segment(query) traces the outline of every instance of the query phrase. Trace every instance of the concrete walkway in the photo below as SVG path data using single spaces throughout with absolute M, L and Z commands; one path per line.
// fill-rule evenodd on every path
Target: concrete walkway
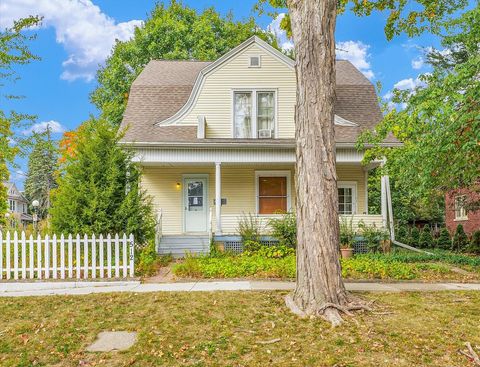
M 138 281 L 111 281 L 107 282 L 34 282 L 0 283 L 0 297 L 38 296 L 53 295 L 82 295 L 95 293 L 128 292 L 142 293 L 147 292 L 183 292 L 206 291 L 256 291 L 279 290 L 291 290 L 295 287 L 293 282 L 275 281 L 209 281 L 143 284 Z M 346 284 L 347 290 L 354 291 L 385 292 L 420 291 L 480 291 L 480 283 L 421 283 L 401 282 L 395 283 L 351 282 Z

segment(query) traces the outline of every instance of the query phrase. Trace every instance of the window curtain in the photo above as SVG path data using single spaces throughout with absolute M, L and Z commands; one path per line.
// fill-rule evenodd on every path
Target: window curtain
M 234 130 L 234 134 L 235 138 L 252 138 L 252 118 L 251 114 L 252 110 L 252 96 L 251 92 L 236 92 L 234 96 L 234 119 L 235 123 Z

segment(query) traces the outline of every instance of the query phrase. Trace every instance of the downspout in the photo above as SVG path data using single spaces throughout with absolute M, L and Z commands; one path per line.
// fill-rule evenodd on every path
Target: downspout
M 427 251 L 421 250 L 406 244 L 400 242 L 395 239 L 394 223 L 393 210 L 392 204 L 390 187 L 389 176 L 381 176 L 382 191 L 382 195 L 385 195 L 385 198 L 382 199 L 382 211 L 384 207 L 384 203 L 388 210 L 388 213 L 382 213 L 384 216 L 388 218 L 388 224 L 390 232 L 390 238 L 392 243 L 400 247 L 413 251 L 430 255 L 435 255 L 432 253 Z

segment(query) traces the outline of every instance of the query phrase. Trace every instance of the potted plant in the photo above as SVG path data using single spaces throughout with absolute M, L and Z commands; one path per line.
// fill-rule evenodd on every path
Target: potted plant
M 340 226 L 340 250 L 342 258 L 349 258 L 353 256 L 353 249 L 354 239 L 356 234 L 353 228 L 352 219 L 348 220 L 346 217 L 341 217 Z

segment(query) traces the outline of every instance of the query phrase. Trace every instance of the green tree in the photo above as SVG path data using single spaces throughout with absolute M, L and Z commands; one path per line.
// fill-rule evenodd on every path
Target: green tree
M 12 27 L 0 31 L 0 88 L 4 88 L 7 82 L 15 82 L 19 77 L 16 71 L 15 66 L 27 64 L 34 60 L 39 60 L 38 56 L 31 53 L 28 47 L 27 43 L 35 38 L 35 36 L 29 36 L 24 33 L 26 29 L 39 24 L 40 18 L 31 16 L 27 18 L 16 20 Z M 19 153 L 22 147 L 22 139 L 20 139 L 14 134 L 15 129 L 33 118 L 32 116 L 12 111 L 7 112 L 1 108 L 2 104 L 0 99 L 0 225 L 5 224 L 5 214 L 7 210 L 7 193 L 6 188 L 1 182 L 9 180 L 8 164 L 13 164 L 15 156 Z M 11 95 L 8 93 L 0 93 L 0 98 L 14 99 L 21 97 Z
M 398 225 L 396 232 L 395 230 L 396 235 L 396 239 L 400 242 L 404 243 L 408 243 L 408 227 L 407 227 L 404 225 L 400 225 L 399 227 Z
M 159 2 L 155 7 L 142 27 L 136 29 L 133 39 L 123 42 L 117 42 L 110 57 L 106 61 L 105 65 L 97 73 L 98 88 L 91 94 L 91 100 L 101 112 L 103 117 L 116 126 L 120 124 L 127 100 L 131 84 L 151 59 L 179 60 L 194 60 L 207 61 L 216 59 L 230 50 L 249 37 L 255 34 L 271 42 L 275 41 L 273 36 L 266 33 L 256 26 L 254 19 L 250 18 L 243 22 L 234 21 L 231 13 L 224 18 L 212 7 L 200 12 L 179 2 L 172 0 L 168 6 Z
M 418 246 L 419 244 L 420 237 L 420 233 L 419 229 L 415 226 L 413 226 L 410 231 L 410 234 L 408 244 L 412 246 Z
M 480 255 L 480 230 L 476 230 L 472 235 L 468 249 L 469 252 Z
M 118 144 L 121 138 L 114 127 L 104 120 L 96 120 L 92 119 L 82 124 L 81 133 L 77 136 L 74 154 L 67 157 L 58 180 L 58 188 L 52 192 L 52 206 L 50 210 L 52 229 L 58 233 L 94 233 L 98 234 L 117 233 L 134 233 L 137 244 L 144 244 L 154 239 L 155 222 L 150 201 L 139 187 L 140 173 L 138 166 L 131 161 L 132 153 Z
M 456 229 L 452 242 L 452 250 L 457 252 L 464 251 L 468 245 L 468 238 L 464 230 L 463 225 L 459 224 Z
M 390 176 L 391 194 L 393 212 L 395 220 L 402 224 L 410 223 L 420 220 L 425 220 L 434 223 L 439 223 L 443 222 L 445 207 L 444 195 L 440 193 L 423 197 L 409 191 L 410 189 L 403 186 L 400 181 L 396 179 L 396 172 L 391 172 Z M 381 214 L 381 186 L 380 182 L 382 173 L 381 169 L 377 168 L 369 172 L 368 181 L 368 202 L 370 214 Z
M 421 232 L 419 240 L 419 243 L 420 247 L 425 248 L 433 248 L 435 244 L 433 238 L 430 227 L 427 225 L 425 225 Z
M 385 170 L 395 176 L 397 184 L 417 197 L 422 198 L 438 195 L 446 191 L 463 187 L 475 187 L 480 190 L 478 169 L 480 162 L 480 147 L 477 143 L 480 139 L 480 104 L 480 78 L 480 6 L 463 13 L 458 19 L 444 23 L 447 33 L 442 39 L 443 51 L 435 50 L 429 53 L 428 57 L 433 67 L 433 72 L 420 77 L 423 84 L 414 91 L 395 91 L 394 102 L 401 103 L 407 106 L 402 110 L 394 109 L 387 113 L 382 123 L 377 126 L 375 133 L 365 133 L 360 142 L 380 143 L 388 134 L 392 133 L 405 144 L 401 147 L 393 149 L 377 146 L 369 151 L 367 159 L 387 157 Z
M 452 244 L 452 240 L 449 232 L 447 228 L 443 227 L 440 232 L 439 236 L 437 240 L 437 247 L 441 249 L 451 249 Z
M 25 185 L 25 194 L 30 203 L 34 200 L 39 200 L 39 205 L 37 212 L 40 220 L 47 217 L 50 206 L 50 193 L 56 186 L 55 172 L 57 168 L 58 150 L 56 143 L 51 138 L 50 128 L 48 126 L 46 131 L 42 133 L 33 133 L 33 147 L 28 159 L 28 170 Z
M 343 321 L 339 311 L 347 313 L 352 309 L 361 309 L 366 307 L 359 299 L 353 299 L 346 290 L 342 278 L 338 252 L 339 244 L 339 229 L 334 130 L 335 76 L 335 24 L 338 11 L 342 11 L 349 0 L 259 0 L 261 4 L 268 2 L 275 7 L 288 7 L 289 14 L 284 25 L 292 36 L 295 50 L 297 82 L 297 93 L 295 113 L 296 135 L 296 159 L 297 186 L 296 214 L 298 219 L 297 242 L 297 273 L 295 290 L 286 297 L 287 306 L 295 313 L 304 316 L 322 316 L 336 326 Z M 416 35 L 427 29 L 435 29 L 439 19 L 464 5 L 465 1 L 442 0 L 432 1 L 421 0 L 408 2 L 404 0 L 353 0 L 353 11 L 360 15 L 369 15 L 373 10 L 390 11 L 385 28 L 388 40 L 403 31 L 410 35 Z

